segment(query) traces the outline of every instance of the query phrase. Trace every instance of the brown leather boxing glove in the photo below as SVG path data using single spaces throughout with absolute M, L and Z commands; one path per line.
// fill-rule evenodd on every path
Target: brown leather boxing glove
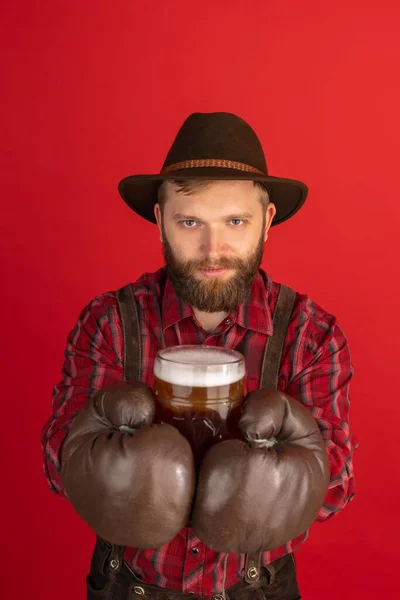
M 77 512 L 96 533 L 111 543 L 143 548 L 157 548 L 171 541 L 187 522 L 194 493 L 195 479 L 194 461 L 189 443 L 174 427 L 166 424 L 154 425 L 155 403 L 153 392 L 145 385 L 139 382 L 125 382 L 101 389 L 75 417 L 63 447 L 62 462 L 62 481 L 71 504 Z
M 220 552 L 251 553 L 273 549 L 300 535 L 307 530 L 314 521 L 323 502 L 328 486 L 330 473 L 327 452 L 317 423 L 306 407 L 296 400 L 279 391 L 262 389 L 252 392 L 247 396 L 239 426 L 246 441 L 236 440 L 225 441 L 212 447 L 205 456 L 200 471 L 192 517 L 192 527 L 195 534 L 210 548 Z

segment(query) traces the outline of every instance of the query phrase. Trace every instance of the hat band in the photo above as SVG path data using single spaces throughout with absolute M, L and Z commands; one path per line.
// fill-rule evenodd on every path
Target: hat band
M 160 174 L 163 174 L 181 169 L 209 167 L 219 167 L 232 169 L 265 175 L 265 173 L 250 165 L 244 163 L 222 159 L 192 159 L 194 160 L 189 160 L 172 164 L 162 169 Z

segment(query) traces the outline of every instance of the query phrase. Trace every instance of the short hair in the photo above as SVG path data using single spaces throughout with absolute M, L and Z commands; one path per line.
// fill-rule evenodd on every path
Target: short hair
M 190 195 L 201 189 L 205 189 L 211 185 L 221 180 L 164 180 L 158 188 L 158 202 L 162 210 L 166 200 L 166 187 L 165 185 L 166 181 L 177 185 L 177 191 L 186 195 Z M 262 205 L 265 209 L 267 207 L 270 201 L 269 193 L 266 185 L 258 181 L 253 181 L 254 184 L 258 189 L 260 193 L 259 198 Z

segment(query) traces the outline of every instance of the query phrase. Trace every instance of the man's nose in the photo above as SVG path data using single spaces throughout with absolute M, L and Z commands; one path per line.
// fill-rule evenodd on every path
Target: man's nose
M 202 250 L 205 256 L 215 259 L 220 257 L 226 250 L 226 246 L 225 241 L 222 234 L 217 227 L 210 227 L 205 231 L 202 246 Z

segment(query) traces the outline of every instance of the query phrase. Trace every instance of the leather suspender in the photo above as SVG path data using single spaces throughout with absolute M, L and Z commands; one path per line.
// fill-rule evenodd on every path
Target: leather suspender
M 260 388 L 277 388 L 279 379 L 280 364 L 288 326 L 295 301 L 296 294 L 294 290 L 281 284 L 273 317 L 273 334 L 267 341 L 264 352 L 260 378 Z M 260 579 L 260 569 L 262 553 L 246 554 L 245 569 L 244 571 L 245 579 L 248 583 L 254 583 Z M 272 583 L 275 573 L 270 571 L 270 582 Z
M 142 368 L 142 350 L 140 326 L 137 307 L 131 284 L 129 284 L 117 290 L 116 295 L 122 323 L 124 350 L 124 376 L 126 380 L 140 380 Z
M 279 293 L 273 316 L 273 336 L 268 338 L 264 352 L 263 362 L 260 379 L 260 388 L 277 388 L 279 379 L 280 364 L 288 326 L 295 301 L 296 294 L 294 290 L 281 284 Z
M 281 284 L 273 317 L 273 336 L 269 337 L 265 347 L 260 378 L 260 388 L 277 388 L 279 379 L 280 364 L 288 326 L 295 301 L 296 294 L 294 290 Z M 140 325 L 137 308 L 133 293 L 132 286 L 129 284 L 117 290 L 116 295 L 122 322 L 124 345 L 124 375 L 126 380 L 141 380 L 142 356 Z M 262 552 L 251 555 L 247 553 L 245 564 L 245 580 L 249 583 L 254 583 L 259 580 Z M 122 546 L 118 552 L 121 562 L 122 558 Z M 274 577 L 274 573 L 270 572 L 271 577 Z
M 142 368 L 142 350 L 140 324 L 137 307 L 131 284 L 128 284 L 116 291 L 116 297 L 122 324 L 124 355 L 123 366 L 125 380 L 140 380 Z M 124 546 L 113 544 L 111 546 L 111 552 L 108 560 L 109 564 L 110 574 L 113 576 L 117 575 L 121 569 L 123 562 Z M 101 543 L 100 537 L 97 543 Z

